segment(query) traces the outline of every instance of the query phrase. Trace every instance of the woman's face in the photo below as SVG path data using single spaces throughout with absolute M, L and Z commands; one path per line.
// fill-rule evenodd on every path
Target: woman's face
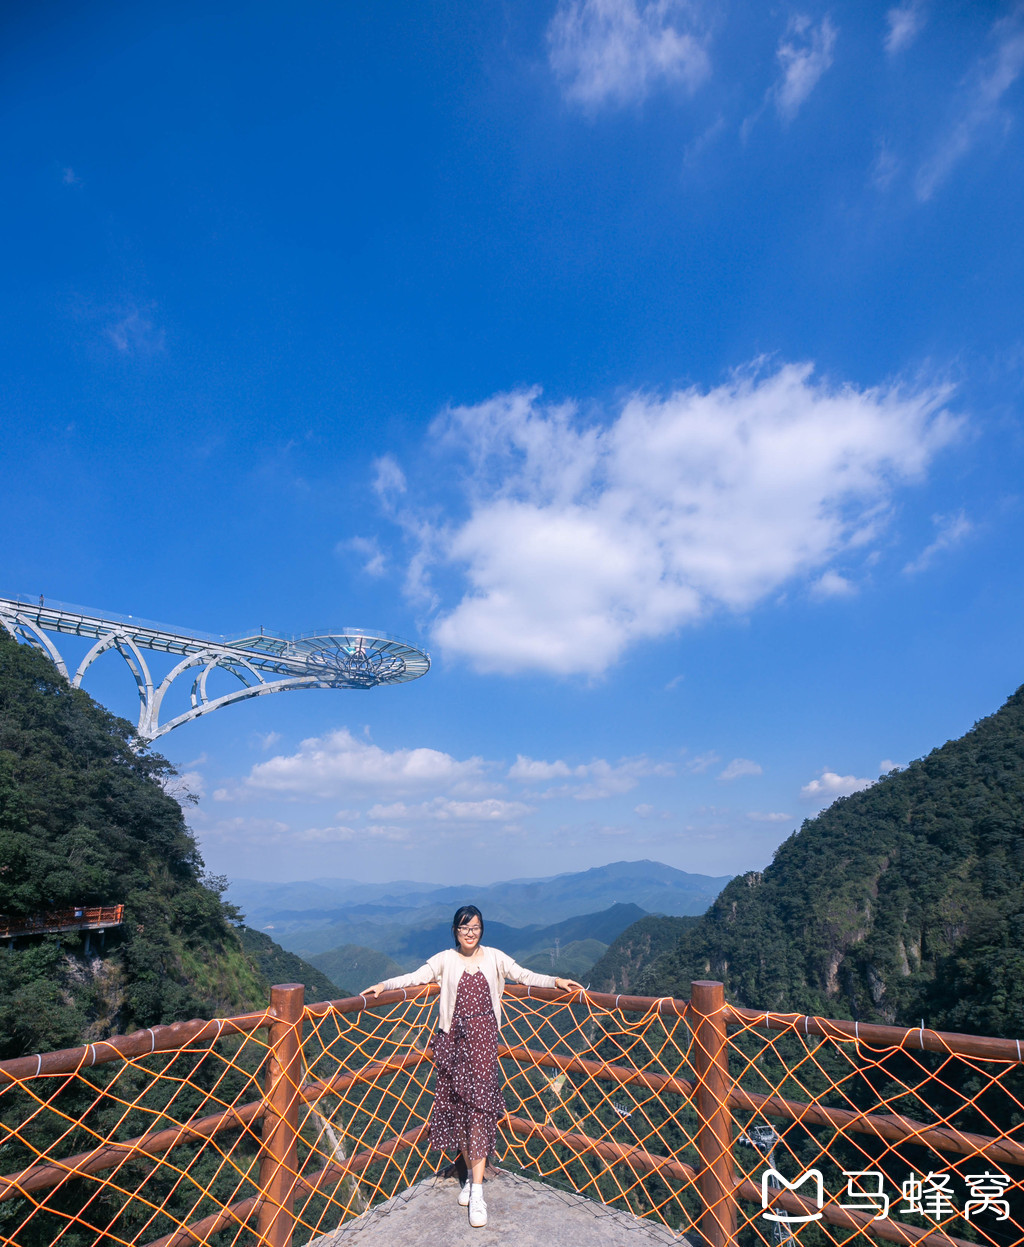
M 460 949 L 467 954 L 474 952 L 478 946 L 481 938 L 482 930 L 481 919 L 475 916 L 471 916 L 462 924 L 456 927 L 456 936 Z

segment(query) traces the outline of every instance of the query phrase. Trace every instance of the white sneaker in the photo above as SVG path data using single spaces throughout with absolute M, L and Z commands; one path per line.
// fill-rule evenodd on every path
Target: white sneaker
M 487 1210 L 483 1195 L 482 1184 L 472 1184 L 469 1201 L 469 1222 L 472 1228 L 481 1228 L 487 1225 Z
M 471 1195 L 471 1178 L 467 1177 L 465 1181 L 461 1186 L 458 1198 L 458 1204 L 463 1207 L 469 1206 Z

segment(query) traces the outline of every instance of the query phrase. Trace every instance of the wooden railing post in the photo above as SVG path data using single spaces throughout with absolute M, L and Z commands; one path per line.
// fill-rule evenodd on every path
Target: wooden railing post
M 299 1088 L 301 1083 L 301 1043 L 304 1002 L 303 984 L 273 985 L 271 992 L 271 1010 L 277 1020 L 269 1026 L 269 1056 L 266 1067 L 264 1090 L 265 1111 L 262 1124 L 262 1151 L 259 1176 L 262 1199 L 258 1214 L 258 1231 L 264 1247 L 292 1247 L 294 1223 L 294 1198 L 298 1159 Z
M 698 1077 L 695 1099 L 699 1120 L 697 1148 L 701 1163 L 697 1184 L 704 1208 L 700 1220 L 700 1233 L 711 1247 L 733 1247 L 737 1228 L 736 1174 L 732 1148 L 731 1116 L 727 1103 L 729 1084 L 727 1034 L 724 1016 L 724 988 L 722 982 L 696 981 L 691 983 L 690 1005 L 695 1016 L 691 1025 L 695 1038 L 693 1063 Z

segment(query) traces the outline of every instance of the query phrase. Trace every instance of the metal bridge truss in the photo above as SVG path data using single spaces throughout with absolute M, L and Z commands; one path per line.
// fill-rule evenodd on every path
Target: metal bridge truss
M 400 639 L 352 627 L 289 637 L 263 631 L 230 637 L 183 632 L 128 616 L 103 615 L 82 607 L 25 598 L 0 598 L 0 626 L 16 639 L 44 652 L 73 687 L 79 687 L 88 668 L 105 652 L 116 649 L 132 672 L 140 695 L 139 737 L 149 742 L 213 710 L 256 696 L 302 688 L 368 689 L 379 685 L 404 683 L 424 675 L 430 667 L 429 655 Z M 95 639 L 73 676 L 47 633 L 66 634 Z M 192 676 L 191 709 L 162 723 L 159 716 L 167 692 L 186 673 Z M 181 657 L 165 677 L 157 684 L 142 652 L 148 650 Z M 243 687 L 221 696 L 210 697 L 207 686 L 210 675 L 217 668 L 235 677 Z

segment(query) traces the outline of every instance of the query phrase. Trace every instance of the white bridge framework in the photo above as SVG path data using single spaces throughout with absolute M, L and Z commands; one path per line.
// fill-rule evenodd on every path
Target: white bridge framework
M 137 731 L 140 738 L 150 741 L 215 709 L 260 695 L 305 688 L 364 689 L 407 682 L 425 674 L 431 665 L 427 653 L 398 638 L 350 627 L 288 637 L 261 630 L 234 636 L 218 636 L 184 632 L 128 616 L 109 615 L 67 604 L 20 597 L 0 599 L 0 629 L 45 653 L 74 688 L 80 687 L 86 671 L 105 651 L 116 650 L 126 662 L 136 682 L 141 704 Z M 47 633 L 74 635 L 95 640 L 73 675 Z M 161 708 L 168 690 L 186 673 L 192 677 L 190 710 L 160 723 Z M 181 658 L 157 684 L 141 651 L 147 649 Z M 224 695 L 211 697 L 206 690 L 210 673 L 218 669 L 233 675 L 243 686 Z

